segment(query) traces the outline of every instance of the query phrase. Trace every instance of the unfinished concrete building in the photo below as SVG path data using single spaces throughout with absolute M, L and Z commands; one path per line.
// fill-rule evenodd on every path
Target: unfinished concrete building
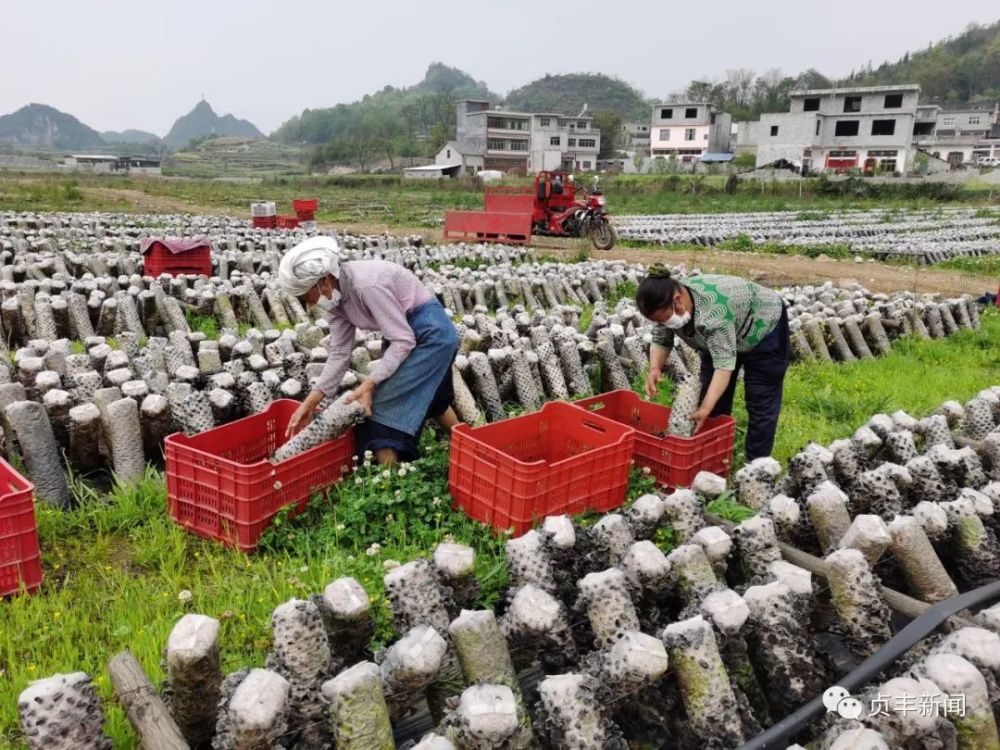
M 791 91 L 789 112 L 762 114 L 758 121 L 739 123 L 736 149 L 740 152 L 755 151 L 757 167 L 784 161 L 808 171 L 829 171 L 843 172 L 857 168 L 867 174 L 885 173 L 904 173 L 910 169 L 914 148 L 913 136 L 920 90 L 919 85 L 903 85 Z

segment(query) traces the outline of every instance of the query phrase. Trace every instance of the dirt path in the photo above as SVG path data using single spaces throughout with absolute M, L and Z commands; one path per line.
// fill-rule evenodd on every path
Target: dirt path
M 725 251 L 706 248 L 687 251 L 670 251 L 657 248 L 630 248 L 618 247 L 605 254 L 589 247 L 590 259 L 617 259 L 647 264 L 662 262 L 747 277 L 769 286 L 781 286 L 795 284 L 820 284 L 830 280 L 837 285 L 857 281 L 873 292 L 909 291 L 950 295 L 973 294 L 977 296 L 986 291 L 995 291 L 998 283 L 996 278 L 974 273 L 925 267 L 896 266 L 878 262 L 810 258 L 803 256 L 787 256 L 748 252 Z M 555 238 L 539 238 L 531 244 L 538 254 L 563 258 L 577 258 L 583 245 L 577 240 L 562 240 Z M 416 228 L 404 230 L 396 228 L 389 231 L 397 235 L 414 233 L 423 235 L 428 243 L 443 242 L 441 231 Z
M 689 251 L 667 251 L 656 249 L 617 248 L 604 255 L 592 250 L 589 257 L 596 259 L 603 257 L 643 263 L 664 262 L 747 277 L 769 286 L 780 286 L 794 284 L 816 284 L 829 281 L 839 285 L 856 280 L 873 292 L 915 291 L 921 293 L 939 293 L 947 295 L 979 294 L 996 289 L 997 279 L 973 273 L 924 267 L 895 266 L 877 262 L 809 258 L 804 256 L 786 256 L 758 253 L 700 249 Z M 559 257 L 573 257 L 579 252 L 578 246 L 562 247 L 545 247 L 544 252 Z
M 939 293 L 949 295 L 978 294 L 995 290 L 998 280 L 983 275 L 928 267 L 903 267 L 874 262 L 856 262 L 852 260 L 813 259 L 802 256 L 786 256 L 705 249 L 686 251 L 667 251 L 655 248 L 617 248 L 604 255 L 591 249 L 590 258 L 622 259 L 631 262 L 651 263 L 660 261 L 748 277 L 770 286 L 797 284 L 815 284 L 831 281 L 837 284 L 856 281 L 875 292 L 909 291 Z M 140 190 L 91 187 L 83 187 L 83 193 L 125 204 L 136 210 L 158 213 L 226 214 L 226 210 L 199 205 L 182 199 L 148 194 Z M 321 225 L 320 229 L 363 234 L 381 234 L 387 231 L 396 236 L 419 234 L 430 244 L 442 242 L 442 230 L 417 227 L 387 226 L 383 224 L 367 222 L 330 225 Z M 565 258 L 577 258 L 581 247 L 580 241 L 541 238 L 532 245 L 539 254 Z
M 141 212 L 158 213 L 186 213 L 208 215 L 219 215 L 230 213 L 223 209 L 201 206 L 186 200 L 147 193 L 141 190 L 97 187 L 80 187 L 81 191 L 86 197 L 125 204 L 130 208 Z

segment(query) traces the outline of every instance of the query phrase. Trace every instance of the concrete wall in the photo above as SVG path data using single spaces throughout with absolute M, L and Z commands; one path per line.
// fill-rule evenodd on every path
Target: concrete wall
M 904 113 L 893 115 L 863 113 L 859 115 L 845 115 L 833 117 L 824 117 L 817 145 L 844 148 L 909 148 L 912 141 L 914 114 Z M 873 123 L 877 120 L 895 120 L 895 127 L 893 135 L 876 135 L 872 133 Z M 858 136 L 836 136 L 837 123 L 851 120 L 858 121 Z
M 963 110 L 959 111 L 939 111 L 936 118 L 937 124 L 936 131 L 953 131 L 957 134 L 987 134 L 995 120 L 995 113 L 990 110 Z
M 715 117 L 715 123 L 710 126 L 708 145 L 708 151 L 712 153 L 724 153 L 730 151 L 732 144 L 732 118 L 730 114 L 726 113 L 717 113 Z
M 855 159 L 859 168 L 864 168 L 866 158 L 876 159 L 876 168 L 882 159 L 895 159 L 895 171 L 903 171 L 909 168 L 912 150 L 913 113 L 891 115 L 867 113 L 848 115 L 825 115 L 820 112 L 763 113 L 759 121 L 740 123 L 737 141 L 738 151 L 756 150 L 758 168 L 781 158 L 800 165 L 807 163 L 812 170 L 826 169 L 829 152 L 855 152 L 834 158 Z M 872 122 L 884 119 L 895 119 L 895 134 L 883 136 L 872 135 Z M 836 123 L 845 120 L 858 121 L 858 136 L 836 136 Z M 895 157 L 878 153 L 896 151 Z
M 901 90 L 890 87 L 877 87 L 877 90 L 854 89 L 837 89 L 818 92 L 792 93 L 789 111 L 793 113 L 802 113 L 807 99 L 820 98 L 819 112 L 826 115 L 849 116 L 856 113 L 848 113 L 844 111 L 845 98 L 861 96 L 861 113 L 885 114 L 890 115 L 902 113 L 915 114 L 919 96 L 919 90 Z M 885 108 L 886 95 L 902 94 L 902 106 L 898 108 Z
M 468 115 L 458 120 L 456 128 L 457 140 L 460 145 L 467 146 L 469 150 L 484 153 L 487 145 L 486 113 Z

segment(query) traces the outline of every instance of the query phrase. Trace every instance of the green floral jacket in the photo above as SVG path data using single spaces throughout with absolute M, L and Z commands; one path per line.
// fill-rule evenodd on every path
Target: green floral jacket
M 774 330 L 781 316 L 782 300 L 776 292 L 751 281 L 738 277 L 722 275 L 699 275 L 684 279 L 683 284 L 691 294 L 694 304 L 692 320 L 682 330 L 672 330 L 660 323 L 653 326 L 652 343 L 668 349 L 673 346 L 675 334 L 690 346 L 710 354 L 715 369 L 735 370 L 737 353 L 748 352 L 758 345 L 764 337 Z

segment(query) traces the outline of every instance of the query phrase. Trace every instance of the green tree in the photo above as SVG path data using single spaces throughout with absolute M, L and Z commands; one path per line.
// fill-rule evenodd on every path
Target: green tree
M 623 122 L 621 117 L 613 111 L 603 110 L 593 113 L 593 125 L 600 129 L 601 137 L 598 159 L 606 159 L 614 157 L 621 148 Z

